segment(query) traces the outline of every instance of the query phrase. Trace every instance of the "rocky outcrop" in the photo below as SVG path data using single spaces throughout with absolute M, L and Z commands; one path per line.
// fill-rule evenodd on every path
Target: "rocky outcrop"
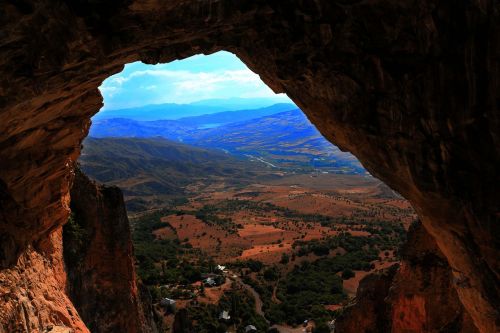
M 355 333 L 359 332 L 372 333 L 387 333 L 391 332 L 391 318 L 390 305 L 386 300 L 395 275 L 399 266 L 395 264 L 388 269 L 368 275 L 361 280 L 356 294 L 355 303 L 345 308 L 340 316 L 336 321 L 335 332 L 348 333 Z
M 57 332 L 72 333 L 90 333 L 66 293 L 67 284 L 63 258 L 62 239 L 62 227 L 58 227 L 38 248 L 30 246 L 18 259 L 17 263 L 9 269 L 0 271 L 0 333 L 22 333 L 26 332 L 41 333 L 53 333 Z
M 445 0 L 384 0 L 362 1 L 298 0 L 283 1 L 251 0 L 209 0 L 19 1 L 3 0 L 0 4 L 3 12 L 0 19 L 0 162 L 0 266 L 10 270 L 35 246 L 46 239 L 67 220 L 72 166 L 80 151 L 80 143 L 87 134 L 91 116 L 103 105 L 97 87 L 106 77 L 119 71 L 125 63 L 141 60 L 150 63 L 167 62 L 200 53 L 209 53 L 224 49 L 235 53 L 276 92 L 286 92 L 328 139 L 357 156 L 367 169 L 412 202 L 425 227 L 450 265 L 459 299 L 481 333 L 500 330 L 500 231 L 498 190 L 500 162 L 500 79 L 500 2 L 492 0 L 463 1 Z
M 402 261 L 390 291 L 388 300 L 392 308 L 391 323 L 393 332 L 451 332 L 474 333 L 478 332 L 468 313 L 464 309 L 453 285 L 460 282 L 455 279 L 445 258 L 437 246 L 435 241 L 421 225 L 417 224 L 410 229 L 408 240 L 402 251 Z
M 65 259 L 68 278 L 68 294 L 83 320 L 92 333 L 126 332 L 133 333 L 156 331 L 151 312 L 145 314 L 135 274 L 130 228 L 122 193 L 118 188 L 99 185 L 89 180 L 84 174 L 77 170 L 71 192 L 71 203 L 72 217 L 64 229 L 63 238 Z
M 49 237 L 28 248 L 18 259 L 17 263 L 8 269 L 0 271 L 0 333 L 30 332 L 37 333 L 96 333 L 103 332 L 144 333 L 157 331 L 147 290 L 140 292 L 135 275 L 130 228 L 121 191 L 117 188 L 96 185 L 77 169 L 71 193 L 72 197 L 71 206 L 73 213 L 67 224 L 54 230 Z
M 473 322 L 461 303 L 455 290 L 452 285 L 456 283 L 446 260 L 437 247 L 435 242 L 420 224 L 415 224 L 410 228 L 408 240 L 402 251 L 402 260 L 400 264 L 392 267 L 386 271 L 368 276 L 363 279 L 357 292 L 355 303 L 346 309 L 342 316 L 336 323 L 338 332 L 346 333 L 353 332 L 383 332 L 402 333 L 409 332 L 432 333 L 477 333 L 478 331 Z

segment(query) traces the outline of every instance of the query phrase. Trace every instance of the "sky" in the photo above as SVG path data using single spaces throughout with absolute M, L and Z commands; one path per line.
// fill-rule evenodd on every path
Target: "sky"
M 182 60 L 177 60 L 167 64 L 149 65 L 140 62 L 136 62 L 126 65 L 123 71 L 106 79 L 99 88 L 104 98 L 104 105 L 103 110 L 110 110 L 136 107 L 151 104 L 173 103 L 182 104 L 187 104 L 201 100 L 210 99 L 245 98 L 272 98 L 279 102 L 291 102 L 285 94 L 277 95 L 260 80 L 259 76 L 247 68 L 245 64 L 232 53 L 222 51 L 209 55 L 198 55 Z

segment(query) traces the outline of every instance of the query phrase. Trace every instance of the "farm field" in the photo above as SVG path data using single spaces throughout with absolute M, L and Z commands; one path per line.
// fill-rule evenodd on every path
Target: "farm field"
M 417 217 L 408 202 L 397 195 L 373 177 L 362 175 L 320 174 L 284 174 L 271 180 L 235 186 L 223 181 L 210 183 L 206 188 L 200 183 L 190 185 L 185 198 L 163 210 L 156 211 L 153 225 L 150 229 L 150 243 L 165 242 L 175 247 L 175 259 L 169 258 L 155 259 L 147 274 L 141 270 L 141 253 L 139 253 L 139 273 L 159 301 L 163 297 L 171 297 L 177 300 L 177 310 L 188 309 L 191 316 L 201 315 L 198 311 L 218 322 L 216 313 L 228 294 L 245 292 L 248 299 L 253 299 L 252 320 L 260 323 L 261 327 L 276 327 L 281 332 L 295 332 L 304 319 L 323 324 L 334 318 L 336 313 L 354 297 L 360 280 L 372 272 L 390 267 L 398 261 L 398 247 L 404 240 L 406 230 Z M 205 278 L 219 275 L 223 280 L 219 286 L 205 286 Z M 163 314 L 167 328 L 173 325 L 174 316 L 162 310 L 157 304 L 157 311 Z M 312 277 L 311 285 L 304 284 L 305 294 L 293 288 L 306 277 Z M 333 286 L 331 290 L 313 291 L 315 285 L 325 284 Z M 143 222 L 139 216 L 132 220 L 136 226 Z M 225 270 L 213 269 L 221 264 Z M 190 266 L 190 272 L 185 272 L 185 265 Z M 289 308 L 298 310 L 292 313 Z
M 369 176 L 351 175 L 321 174 L 319 175 L 294 175 L 264 184 L 253 184 L 240 188 L 228 188 L 213 186 L 199 193 L 200 187 L 193 191 L 193 196 L 188 198 L 188 203 L 173 208 L 183 212 L 163 217 L 162 221 L 170 224 L 181 240 L 187 240 L 194 247 L 202 250 L 220 262 L 254 259 L 270 264 L 278 264 L 283 253 L 291 253 L 294 242 L 316 240 L 346 232 L 354 236 L 369 237 L 370 233 L 363 228 L 372 222 L 379 221 L 401 225 L 406 229 L 417 218 L 408 202 L 392 193 L 377 180 Z M 202 207 L 210 207 L 217 218 L 231 221 L 225 224 L 216 224 L 208 225 L 196 217 Z M 330 221 L 319 221 L 323 218 L 330 218 Z

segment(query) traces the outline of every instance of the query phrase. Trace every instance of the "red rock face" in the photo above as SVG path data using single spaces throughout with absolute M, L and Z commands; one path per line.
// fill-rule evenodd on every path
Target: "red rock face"
M 451 332 L 474 333 L 478 332 L 470 317 L 461 304 L 456 291 L 453 287 L 454 279 L 447 261 L 438 248 L 435 241 L 421 225 L 414 225 L 409 233 L 409 238 L 403 250 L 401 266 L 394 278 L 387 302 L 391 305 L 391 313 L 390 320 L 393 332 Z
M 80 236 L 75 237 L 74 232 L 70 231 L 70 225 L 64 228 L 64 244 L 66 268 L 68 279 L 68 294 L 83 320 L 92 333 L 118 332 L 137 333 L 156 332 L 150 314 L 145 313 L 141 301 L 135 276 L 130 229 L 122 193 L 117 187 L 110 187 L 94 184 L 81 172 L 77 171 L 71 191 L 71 207 L 75 222 L 81 226 Z
M 343 313 L 336 321 L 335 332 L 349 333 L 366 332 L 366 333 L 391 332 L 390 310 L 391 306 L 386 300 L 388 294 L 399 265 L 395 265 L 383 271 L 368 275 L 361 280 L 356 295 L 356 302 L 345 309 Z
M 106 77 L 119 71 L 125 63 L 140 60 L 150 63 L 171 61 L 199 53 L 208 53 L 224 49 L 235 53 L 275 91 L 287 93 L 328 139 L 357 156 L 368 170 L 411 201 L 427 230 L 451 266 L 454 290 L 480 332 L 498 332 L 500 325 L 500 232 L 498 196 L 500 157 L 499 151 L 500 49 L 500 4 L 493 0 L 479 0 L 474 2 L 387 0 L 363 1 L 291 0 L 286 2 L 251 0 L 232 1 L 166 0 L 65 1 L 26 1 L 2 1 L 0 48 L 0 238 L 0 265 L 5 269 L 14 267 L 30 248 L 45 240 L 67 220 L 71 164 L 78 156 L 81 142 L 87 134 L 90 116 L 98 110 L 102 103 L 97 87 Z
M 70 328 L 76 333 L 90 333 L 66 293 L 66 276 L 64 267 L 62 247 L 62 228 L 60 227 L 53 232 L 43 243 L 41 247 L 37 249 L 30 247 L 18 259 L 16 266 L 0 271 L 0 333 L 31 332 L 41 333 L 50 332 L 69 332 L 61 330 Z
M 379 332 L 406 333 L 410 332 L 431 333 L 445 332 L 450 333 L 477 333 L 478 330 L 458 298 L 457 291 L 452 287 L 453 279 L 450 268 L 445 258 L 438 249 L 435 241 L 422 226 L 422 224 L 412 226 L 409 232 L 409 238 L 402 252 L 402 260 L 399 267 L 394 266 L 386 271 L 368 276 L 361 281 L 356 297 L 355 303 L 348 308 L 336 324 L 338 331 L 343 333 L 356 332 Z

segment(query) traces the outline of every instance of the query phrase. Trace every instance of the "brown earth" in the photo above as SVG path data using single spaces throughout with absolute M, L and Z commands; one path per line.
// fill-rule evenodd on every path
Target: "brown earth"
M 363 1 L 230 1 L 167 1 L 135 0 L 58 2 L 28 1 L 2 1 L 0 64 L 2 79 L 0 87 L 0 263 L 4 275 L 21 269 L 20 258 L 31 258 L 30 249 L 37 248 L 68 220 L 69 194 L 73 167 L 91 119 L 103 103 L 97 88 L 105 78 L 120 71 L 125 63 L 142 60 L 148 63 L 167 62 L 200 53 L 210 53 L 223 49 L 234 52 L 276 92 L 286 92 L 326 137 L 344 150 L 351 151 L 369 171 L 411 201 L 426 228 L 451 267 L 455 283 L 451 285 L 480 332 L 497 332 L 500 326 L 500 244 L 498 192 L 500 157 L 499 149 L 500 51 L 500 2 L 491 0 L 479 0 L 474 2 L 389 0 Z M 19 308 L 9 308 L 2 318 L 17 318 Z M 1 326 L 16 325 L 8 319 Z M 47 310 L 48 318 L 59 314 Z M 37 265 L 25 261 L 25 267 Z
M 189 200 L 189 204 L 175 207 L 180 210 L 193 211 L 207 204 L 216 206 L 225 200 L 246 200 L 258 203 L 269 203 L 305 214 L 320 214 L 333 217 L 350 217 L 363 224 L 335 225 L 340 230 L 349 232 L 354 236 L 370 236 L 369 232 L 358 230 L 367 221 L 380 220 L 402 223 L 407 228 L 417 217 L 407 200 L 381 197 L 380 182 L 373 178 L 364 176 L 327 174 L 321 176 L 321 182 L 309 184 L 307 176 L 284 176 L 280 181 L 280 186 L 267 183 L 255 184 L 242 188 L 225 187 L 223 182 L 208 189 L 198 189 Z M 297 240 L 307 241 L 336 235 L 339 231 L 316 223 L 299 221 L 282 217 L 271 211 L 238 210 L 229 212 L 221 212 L 221 217 L 231 218 L 234 224 L 241 225 L 236 234 L 229 234 L 224 230 L 216 226 L 210 226 L 190 215 L 173 215 L 163 218 L 163 221 L 168 222 L 176 232 L 180 240 L 189 239 L 189 243 L 216 258 L 219 262 L 252 259 L 261 261 L 267 264 L 274 264 L 279 262 L 283 253 L 291 254 L 293 243 Z M 354 294 L 358 285 L 356 284 L 347 288 Z M 356 193 L 355 198 L 351 196 L 354 188 Z M 163 233 L 160 228 L 155 234 Z M 220 245 L 217 239 L 223 240 Z M 326 207 L 320 211 L 318 207 Z M 323 185 L 329 183 L 328 188 Z
M 167 222 L 173 227 L 177 234 L 178 239 L 181 241 L 187 240 L 193 247 L 202 249 L 209 255 L 223 260 L 227 260 L 239 255 L 244 249 L 251 247 L 250 242 L 240 238 L 237 234 L 232 234 L 225 230 L 216 226 L 208 226 L 203 221 L 199 220 L 193 215 L 172 215 L 162 218 L 162 221 Z

